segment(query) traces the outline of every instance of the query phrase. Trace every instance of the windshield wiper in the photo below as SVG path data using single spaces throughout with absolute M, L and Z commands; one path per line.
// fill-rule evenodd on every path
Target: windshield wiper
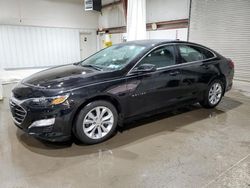
M 95 65 L 87 64 L 80 64 L 84 67 L 90 67 L 95 69 L 96 70 L 102 71 L 103 69 L 100 67 Z

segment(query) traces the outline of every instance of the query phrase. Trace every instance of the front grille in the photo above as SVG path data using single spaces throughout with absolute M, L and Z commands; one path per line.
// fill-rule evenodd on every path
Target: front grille
M 26 115 L 26 112 L 21 106 L 14 102 L 10 100 L 10 104 L 12 115 L 14 119 L 17 124 L 21 124 L 24 120 Z

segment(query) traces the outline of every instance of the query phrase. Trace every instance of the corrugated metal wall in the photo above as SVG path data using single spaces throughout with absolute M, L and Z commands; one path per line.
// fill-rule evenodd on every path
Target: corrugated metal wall
M 204 0 L 192 0 L 191 9 L 190 27 L 189 34 L 189 41 L 197 42 L 212 48 L 227 57 L 232 58 L 235 63 L 235 78 L 241 80 L 250 81 L 250 13 L 250 1 L 248 0 Z
M 122 4 L 118 4 L 110 7 L 104 8 L 102 10 L 102 14 L 99 15 L 99 28 L 108 28 L 124 26 L 126 25 L 126 23 L 123 8 Z
M 51 66 L 65 64 L 75 62 L 80 60 L 79 34 L 79 30 L 77 29 L 52 28 L 40 27 L 14 26 L 6 25 L 0 25 L 0 68 L 10 69 L 11 68 L 17 68 L 40 67 Z

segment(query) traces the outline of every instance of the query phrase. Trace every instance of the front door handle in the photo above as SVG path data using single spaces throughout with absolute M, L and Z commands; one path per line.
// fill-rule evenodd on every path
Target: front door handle
M 180 71 L 172 71 L 174 72 L 170 72 L 170 76 L 175 76 L 180 74 Z
M 209 65 L 207 64 L 202 64 L 201 67 L 203 67 L 205 69 L 209 69 Z

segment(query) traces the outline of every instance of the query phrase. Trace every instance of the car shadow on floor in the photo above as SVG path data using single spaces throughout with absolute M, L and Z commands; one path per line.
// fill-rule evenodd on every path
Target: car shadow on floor
M 225 116 L 221 116 L 221 121 L 226 121 L 227 117 L 227 112 L 235 108 L 239 107 L 242 103 L 233 99 L 228 97 L 224 97 L 220 104 L 217 108 L 211 109 L 205 109 L 201 107 L 197 104 L 188 106 L 171 111 L 164 112 L 148 117 L 142 117 L 138 119 L 132 121 L 126 122 L 124 127 L 119 129 L 118 133 L 108 140 L 102 143 L 94 145 L 83 145 L 77 142 L 73 139 L 67 142 L 57 143 L 53 143 L 39 140 L 32 137 L 18 130 L 16 134 L 19 141 L 28 149 L 33 152 L 43 155 L 54 157 L 67 157 L 74 156 L 87 155 L 100 152 L 106 150 L 112 150 L 119 147 L 133 143 L 137 143 L 142 142 L 155 136 L 160 135 L 168 134 L 173 132 L 178 131 L 185 134 L 192 134 L 194 131 L 191 129 L 187 129 L 189 125 L 200 121 L 201 123 L 197 126 L 209 126 L 204 124 L 202 121 L 203 120 L 211 118 L 215 118 L 222 114 Z

